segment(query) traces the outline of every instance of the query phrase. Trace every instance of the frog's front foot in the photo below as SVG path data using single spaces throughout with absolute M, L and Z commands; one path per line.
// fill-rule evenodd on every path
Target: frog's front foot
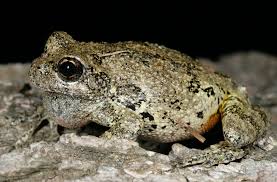
M 201 164 L 206 167 L 210 167 L 214 165 L 225 163 L 228 163 L 235 160 L 240 159 L 245 156 L 245 153 L 243 149 L 236 148 L 229 145 L 229 144 L 225 142 L 221 142 L 218 144 L 212 145 L 208 148 L 203 150 L 193 149 L 188 148 L 180 144 L 174 144 L 170 153 L 169 152 L 169 157 L 173 164 L 177 166 L 178 167 L 184 167 L 191 166 L 199 164 Z
M 98 137 L 102 138 L 107 139 L 109 140 L 114 138 L 115 139 L 126 139 L 135 141 L 136 140 L 138 136 L 137 134 L 126 131 L 118 131 L 113 129 L 109 129 L 111 130 L 106 131 L 101 135 Z
M 116 123 L 110 127 L 110 129 L 104 132 L 100 137 L 101 138 L 109 139 L 114 138 L 127 139 L 135 141 L 138 137 L 140 135 L 140 131 L 142 126 L 142 121 L 140 118 L 136 118 L 128 115 L 126 117 L 122 118 Z

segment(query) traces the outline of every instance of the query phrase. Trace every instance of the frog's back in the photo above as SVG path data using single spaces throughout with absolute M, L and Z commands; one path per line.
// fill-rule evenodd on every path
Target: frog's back
M 198 61 L 194 60 L 188 56 L 177 51 L 153 44 L 147 43 L 125 43 L 107 44 L 109 52 L 119 52 L 111 56 L 103 57 L 101 61 L 102 66 L 107 72 L 112 79 L 113 100 L 119 105 L 127 108 L 140 115 L 144 120 L 144 129 L 141 135 L 152 139 L 167 138 L 173 141 L 189 138 L 190 134 L 186 130 L 186 125 L 190 125 L 191 127 L 203 132 L 213 125 L 208 123 L 211 119 L 218 111 L 220 105 L 226 95 L 235 90 L 235 85 L 229 78 L 204 68 Z

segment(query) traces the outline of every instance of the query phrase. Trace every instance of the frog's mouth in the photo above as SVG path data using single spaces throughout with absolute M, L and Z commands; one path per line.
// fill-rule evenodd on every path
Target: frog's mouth
M 43 90 L 41 87 L 40 90 L 42 90 L 43 96 L 44 97 L 56 97 L 69 98 L 76 99 L 74 98 L 79 98 L 84 100 L 88 100 L 88 99 L 87 95 L 83 95 L 77 94 L 73 92 L 67 92 L 55 91 Z
M 45 98 L 50 99 L 48 98 L 55 99 L 60 99 L 69 100 L 73 100 L 80 99 L 80 97 L 78 95 L 74 94 L 74 95 L 70 93 L 66 93 L 51 91 L 43 91 L 43 94 L 42 95 L 45 100 Z

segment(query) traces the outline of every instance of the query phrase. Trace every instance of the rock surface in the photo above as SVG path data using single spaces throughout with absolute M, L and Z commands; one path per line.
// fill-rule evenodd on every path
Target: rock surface
M 176 167 L 171 163 L 168 155 L 158 153 L 141 148 L 138 143 L 126 140 L 106 140 L 90 135 L 77 136 L 73 133 L 63 131 L 63 135 L 59 136 L 60 131 L 48 123 L 41 104 L 41 99 L 38 92 L 29 86 L 25 77 L 29 64 L 16 64 L 14 65 L 0 65 L 0 181 L 10 181 L 14 180 L 25 181 L 40 181 L 44 180 L 53 181 L 135 181 L 139 182 L 146 181 L 277 181 L 277 146 L 268 152 L 259 150 L 239 161 L 207 168 L 199 165 L 183 168 Z M 213 69 L 219 70 L 231 76 L 241 84 L 246 86 L 253 102 L 260 105 L 266 109 L 272 117 L 271 139 L 276 139 L 277 123 L 277 58 L 272 56 L 256 52 L 238 53 L 221 57 L 216 63 L 205 59 L 199 59 Z

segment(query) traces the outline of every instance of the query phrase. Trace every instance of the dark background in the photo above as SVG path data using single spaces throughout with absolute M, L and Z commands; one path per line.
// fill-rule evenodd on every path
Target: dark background
M 1 46 L 0 63 L 17 62 L 29 62 L 33 59 L 41 54 L 48 36 L 55 30 L 62 30 L 67 32 L 72 35 L 75 39 L 82 41 L 105 41 L 112 42 L 128 40 L 155 42 L 182 51 L 193 57 L 206 57 L 216 60 L 220 56 L 224 54 L 240 51 L 250 51 L 255 50 L 275 55 L 277 55 L 276 44 L 277 38 L 275 25 L 276 23 L 276 18 L 274 10 L 270 10 L 276 6 L 266 6 L 258 4 L 254 7 L 250 4 L 244 5 L 232 3 L 226 4 L 219 7 L 215 5 L 200 3 L 195 6 L 191 6 L 182 4 L 177 1 L 168 1 L 164 3 L 160 1 L 151 4 L 147 3 L 118 3 L 104 2 L 100 4 L 91 4 L 80 6 L 73 4 L 70 6 L 58 5 L 55 3 L 48 2 L 48 6 L 42 4 L 32 7 L 27 8 L 17 4 L 17 7 L 12 6 L 6 7 L 1 5 L 1 29 L 0 34 Z

